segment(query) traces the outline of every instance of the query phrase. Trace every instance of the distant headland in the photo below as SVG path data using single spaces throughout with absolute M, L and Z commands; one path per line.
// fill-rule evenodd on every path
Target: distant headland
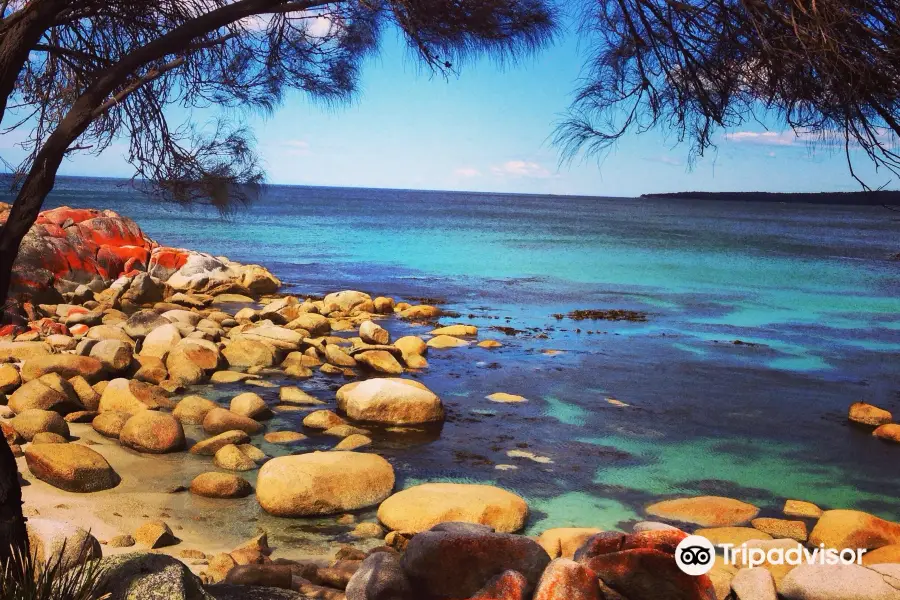
M 643 194 L 640 198 L 655 198 L 760 202 L 849 205 L 865 205 L 869 206 L 884 205 L 900 205 L 900 191 L 882 191 L 803 193 L 740 192 L 686 192 Z

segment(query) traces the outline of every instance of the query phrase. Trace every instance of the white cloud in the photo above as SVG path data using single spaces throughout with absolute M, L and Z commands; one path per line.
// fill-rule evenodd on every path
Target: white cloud
M 530 161 L 516 160 L 512 160 L 506 162 L 501 165 L 491 167 L 491 172 L 497 176 L 505 176 L 543 179 L 553 177 L 553 173 L 538 163 Z
M 462 167 L 458 168 L 454 171 L 454 175 L 459 177 L 470 178 L 477 177 L 481 175 L 481 173 L 478 169 L 470 167 Z
M 798 141 L 807 141 L 811 139 L 809 136 L 801 136 L 791 131 L 780 132 L 780 133 L 769 131 L 760 132 L 746 131 L 739 131 L 725 134 L 725 140 L 741 143 L 749 143 L 765 145 L 776 145 L 781 146 L 792 145 Z

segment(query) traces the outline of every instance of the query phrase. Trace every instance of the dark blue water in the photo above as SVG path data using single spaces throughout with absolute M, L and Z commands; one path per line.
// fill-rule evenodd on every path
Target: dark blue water
M 900 518 L 899 450 L 846 423 L 846 410 L 851 401 L 867 400 L 900 414 L 900 263 L 889 258 L 900 250 L 900 221 L 883 208 L 482 194 L 273 186 L 258 204 L 227 219 L 202 207 L 189 211 L 153 202 L 112 180 L 63 179 L 47 205 L 110 208 L 133 218 L 161 244 L 193 248 L 267 266 L 287 283 L 286 291 L 300 296 L 348 288 L 401 297 L 434 297 L 482 330 L 481 337 L 499 338 L 506 346 L 493 352 L 473 347 L 430 354 L 431 369 L 420 378 L 450 405 L 450 418 L 440 433 L 412 446 L 385 442 L 381 450 L 394 458 L 405 483 L 438 479 L 493 482 L 523 493 L 536 511 L 531 530 L 563 525 L 610 526 L 636 517 L 649 500 L 673 494 L 721 493 L 776 508 L 789 496 L 831 507 L 859 507 L 892 518 Z M 550 316 L 578 308 L 624 308 L 649 312 L 647 323 L 571 321 Z M 497 391 L 523 394 L 530 402 L 512 407 L 488 402 L 484 396 Z M 522 331 L 512 337 L 487 328 L 498 324 Z M 544 462 L 508 454 L 512 449 L 531 453 Z M 389 328 L 399 335 L 409 327 L 395 322 Z

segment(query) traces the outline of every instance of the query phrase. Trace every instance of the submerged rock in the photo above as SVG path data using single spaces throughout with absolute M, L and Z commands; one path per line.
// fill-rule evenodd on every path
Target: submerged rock
M 864 402 L 856 402 L 850 406 L 848 417 L 850 421 L 869 426 L 877 427 L 892 422 L 893 418 L 891 412 Z
M 646 512 L 655 517 L 699 525 L 705 527 L 718 527 L 742 525 L 755 518 L 759 511 L 756 506 L 731 498 L 715 496 L 701 496 L 699 497 L 673 499 L 655 503 L 647 507 Z

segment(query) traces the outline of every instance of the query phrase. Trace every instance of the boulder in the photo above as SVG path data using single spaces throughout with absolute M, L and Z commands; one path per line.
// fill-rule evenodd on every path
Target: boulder
M 375 312 L 379 314 L 392 314 L 395 306 L 395 302 L 393 298 L 380 296 L 374 299 L 373 304 L 375 308 Z
M 891 563 L 900 563 L 900 544 L 881 546 L 880 548 L 866 552 L 863 556 L 862 563 L 865 565 L 873 565 Z
M 90 328 L 87 334 L 87 338 L 93 340 L 115 340 L 122 341 L 135 347 L 136 341 L 126 334 L 122 328 L 116 325 L 103 324 L 96 326 Z
M 337 426 L 345 424 L 344 420 L 336 414 L 328 410 L 319 410 L 309 413 L 303 420 L 303 425 L 308 428 L 327 430 Z
M 299 315 L 288 324 L 287 328 L 292 330 L 301 329 L 306 331 L 312 336 L 318 336 L 327 334 L 331 329 L 330 321 L 325 317 L 321 315 L 307 312 Z
M 900 544 L 900 524 L 882 519 L 861 511 L 849 510 L 830 510 L 824 512 L 810 534 L 808 543 L 812 546 L 823 544 L 828 548 L 841 549 L 848 548 L 873 549 L 892 544 Z
M 112 411 L 133 414 L 145 410 L 154 410 L 162 408 L 174 408 L 175 403 L 168 398 L 166 394 L 160 387 L 138 381 L 121 378 L 117 378 L 108 383 L 102 393 L 98 409 L 100 413 Z
M 438 335 L 428 340 L 427 345 L 429 348 L 444 349 L 460 347 L 469 345 L 470 342 L 453 336 L 445 335 Z
M 205 372 L 189 358 L 186 349 L 177 345 L 169 353 L 166 359 L 166 367 L 169 379 L 183 386 L 189 386 L 198 384 L 205 380 Z
M 99 543 L 96 538 L 82 528 L 66 522 L 42 518 L 30 517 L 26 524 L 30 551 L 37 559 L 38 565 L 58 565 L 63 571 L 102 557 L 102 551 Z
M 258 420 L 266 419 L 271 417 L 272 413 L 268 406 L 261 396 L 252 392 L 245 392 L 233 398 L 230 404 L 230 409 L 233 413 Z
M 778 587 L 778 594 L 786 600 L 900 600 L 900 578 L 889 577 L 871 568 L 853 564 L 848 565 L 842 564 L 833 565 L 803 564 L 791 570 L 784 578 Z
M 375 350 L 373 351 L 367 351 L 354 355 L 355 360 L 370 369 L 380 373 L 396 375 L 402 374 L 404 370 L 402 365 L 397 361 L 391 353 L 383 350 Z
M 481 590 L 491 579 L 509 570 L 515 571 L 525 577 L 528 592 L 532 591 L 551 559 L 535 541 L 526 537 L 492 532 L 489 528 L 476 526 L 466 523 L 445 523 L 423 533 L 416 535 L 411 539 L 401 560 L 402 568 L 416 589 L 436 598 L 469 598 Z
M 444 409 L 440 398 L 420 383 L 412 380 L 389 378 L 377 378 L 348 384 L 339 389 L 337 393 L 337 403 L 339 408 L 354 420 L 396 424 L 413 424 L 440 421 L 444 419 Z
M 95 358 L 70 354 L 56 354 L 33 358 L 25 361 L 22 367 L 21 374 L 23 381 L 28 382 L 50 373 L 55 373 L 66 379 L 79 375 L 90 381 L 96 381 L 100 378 L 103 371 L 103 364 Z
M 488 583 L 472 596 L 469 600 L 530 600 L 531 598 L 529 591 L 531 587 L 525 577 L 516 571 L 508 570 L 492 578 Z
M 120 412 L 106 412 L 96 416 L 92 421 L 92 427 L 99 433 L 107 437 L 118 439 L 126 423 L 131 415 Z
M 129 418 L 122 429 L 119 438 L 123 445 L 142 453 L 161 454 L 184 450 L 185 445 L 184 431 L 180 422 L 172 414 L 146 410 L 138 412 Z
M 233 474 L 214 472 L 206 472 L 194 478 L 190 486 L 190 490 L 193 494 L 204 497 L 225 499 L 244 498 L 252 493 L 252 487 L 245 479 Z
M 140 310 L 131 314 L 123 326 L 125 333 L 134 339 L 145 338 L 154 330 L 169 324 L 170 322 L 154 310 Z
M 134 379 L 146 383 L 158 385 L 167 379 L 169 375 L 164 362 L 160 358 L 153 356 L 136 356 L 134 366 L 136 369 L 132 377 Z
M 399 313 L 402 318 L 407 320 L 424 321 L 435 319 L 442 315 L 441 309 L 437 307 L 429 305 L 415 305 L 404 309 Z
M 5 363 L 0 365 L 0 394 L 8 394 L 20 386 L 22 382 L 19 371 L 14 365 Z
M 786 501 L 782 511 L 785 515 L 789 516 L 807 518 L 813 518 L 817 519 L 822 516 L 823 510 L 814 504 L 809 502 L 790 499 Z
M 136 306 L 140 305 L 157 303 L 162 300 L 164 291 L 164 285 L 158 280 L 144 272 L 141 272 L 135 275 L 127 289 L 121 296 L 120 301 L 124 307 L 128 305 Z
M 270 345 L 259 340 L 242 337 L 231 342 L 222 352 L 231 367 L 270 367 L 274 365 L 276 360 L 274 348 Z
M 261 295 L 266 294 L 272 294 L 278 291 L 281 286 L 281 281 L 267 269 L 258 265 L 245 265 L 241 267 L 240 284 L 246 288 L 253 294 Z
M 390 335 L 388 331 L 372 321 L 364 321 L 359 328 L 359 336 L 366 344 L 372 344 L 385 345 L 390 343 Z
M 291 351 L 298 350 L 303 343 L 304 336 L 297 332 L 283 327 L 272 325 L 265 325 L 244 329 L 239 339 L 259 341 L 264 343 L 278 350 L 285 351 Z
M 487 485 L 448 483 L 429 483 L 412 487 L 395 494 L 383 502 L 378 510 L 378 518 L 388 529 L 406 532 L 419 532 L 428 530 L 441 523 L 452 521 L 486 525 L 501 533 L 514 532 L 523 528 L 528 516 L 528 505 L 522 498 L 503 489 Z
M 220 468 L 228 470 L 241 472 L 253 470 L 257 468 L 256 462 L 249 457 L 237 446 L 232 444 L 228 444 L 217 450 L 214 456 L 214 464 Z
M 805 542 L 808 536 L 807 528 L 804 521 L 779 519 L 773 518 L 757 518 L 750 521 L 753 528 L 768 534 L 775 538 L 790 538 L 801 542 Z
M 703 496 L 699 497 L 673 499 L 655 503 L 647 507 L 646 512 L 650 515 L 660 518 L 699 525 L 705 527 L 718 527 L 743 525 L 757 516 L 759 509 L 752 505 L 732 498 L 713 496 Z
M 427 351 L 428 346 L 422 338 L 415 336 L 406 336 L 398 339 L 394 342 L 394 346 L 401 350 L 402 355 L 405 359 L 407 355 L 424 355 Z
M 303 390 L 295 386 L 285 386 L 280 388 L 279 393 L 279 399 L 282 403 L 305 406 L 325 405 L 325 402 L 316 398 Z
M 165 360 L 171 350 L 181 341 L 182 337 L 178 327 L 160 316 L 159 319 L 165 322 L 165 324 L 157 326 L 148 333 L 144 340 L 139 354 L 142 356 L 150 356 Z
M 53 486 L 66 491 L 84 493 L 109 489 L 118 485 L 120 478 L 105 459 L 99 453 L 81 444 L 70 443 L 66 444 L 32 445 L 24 450 L 27 467 L 35 477 Z
M 576 553 L 576 561 L 584 565 L 594 572 L 605 585 L 631 600 L 654 600 L 661 597 L 670 600 L 714 600 L 716 596 L 712 581 L 708 575 L 692 576 L 682 572 L 676 563 L 674 553 L 678 543 L 688 535 L 680 531 L 650 531 L 633 534 L 601 534 L 593 538 Z
M 11 362 L 19 362 L 46 356 L 51 354 L 52 350 L 50 346 L 43 342 L 34 341 L 28 342 L 8 342 L 0 341 L 0 363 Z
M 45 432 L 55 433 L 64 437 L 69 437 L 69 430 L 67 422 L 56 412 L 37 409 L 27 409 L 17 414 L 10 422 L 16 433 L 27 441 L 31 441 L 35 435 Z
M 58 373 L 49 373 L 26 383 L 17 389 L 8 399 L 8 406 L 17 413 L 33 409 L 50 410 L 63 414 L 85 409 L 71 384 Z
M 327 344 L 324 348 L 325 359 L 329 364 L 341 367 L 353 367 L 357 365 L 356 360 L 336 344 Z
M 397 555 L 387 552 L 377 552 L 370 555 L 363 560 L 359 568 L 350 579 L 346 588 L 346 600 L 416 600 L 417 596 L 414 592 L 412 585 L 401 567 L 400 559 Z
M 253 419 L 243 416 L 222 408 L 214 408 L 208 412 L 204 418 L 202 423 L 204 431 L 209 435 L 216 435 L 230 431 L 239 430 L 251 435 L 256 435 L 262 431 L 263 426 Z
M 354 433 L 346 437 L 334 447 L 334 450 L 347 450 L 345 451 L 353 450 L 370 445 L 372 443 L 372 439 L 363 434 Z
M 693 533 L 707 538 L 712 543 L 717 546 L 725 544 L 731 544 L 739 546 L 752 540 L 772 540 L 771 535 L 753 527 L 717 527 L 713 528 L 702 528 L 698 529 Z
M 533 600 L 604 600 L 604 596 L 600 590 L 596 574 L 585 566 L 565 558 L 560 558 L 552 561 L 543 573 L 537 585 Z
M 117 340 L 101 340 L 91 348 L 90 357 L 98 360 L 106 371 L 111 374 L 118 374 L 124 371 L 131 365 L 133 357 L 133 346 L 124 342 Z
M 63 444 L 68 443 L 68 439 L 62 435 L 50 432 L 41 432 L 34 435 L 32 439 L 32 444 Z
M 151 549 L 156 549 L 176 544 L 178 540 L 172 532 L 169 526 L 165 522 L 157 520 L 158 521 L 149 521 L 140 526 L 135 532 L 134 537 L 137 543 L 141 544 Z
M 731 582 L 731 587 L 737 600 L 778 600 L 775 582 L 770 572 L 764 568 L 742 568 L 735 575 Z
M 900 443 L 900 424 L 892 423 L 879 426 L 875 429 L 873 433 L 874 436 L 886 441 Z
M 434 329 L 430 332 L 430 335 L 435 336 L 445 335 L 448 336 L 459 337 L 476 336 L 478 333 L 478 328 L 471 325 L 458 324 L 456 325 L 445 326 Z
M 325 313 L 340 312 L 348 314 L 358 307 L 372 301 L 371 296 L 362 292 L 349 290 L 327 294 L 323 300 L 324 310 Z
M 864 425 L 875 427 L 892 422 L 893 418 L 890 412 L 876 406 L 862 402 L 857 402 L 850 405 L 848 417 L 850 421 Z
M 131 553 L 110 556 L 103 559 L 97 565 L 105 574 L 105 584 L 100 591 L 110 594 L 110 600 L 216 600 L 205 591 L 201 582 L 182 562 L 165 554 L 149 553 Z
M 218 450 L 227 445 L 231 444 L 238 445 L 250 442 L 250 437 L 246 432 L 238 430 L 230 430 L 198 442 L 190 449 L 191 454 L 199 455 L 214 456 Z
M 190 395 L 185 397 L 177 404 L 172 413 L 174 417 L 184 424 L 202 424 L 205 417 L 209 411 L 220 407 L 217 403 L 211 400 L 195 395 Z
M 579 547 L 583 545 L 586 540 L 595 535 L 603 531 L 595 528 L 555 528 L 547 530 L 540 534 L 537 541 L 552 559 L 561 558 L 572 558 Z
M 275 516 L 292 517 L 339 513 L 375 505 L 387 498 L 393 488 L 395 480 L 393 466 L 378 455 L 342 452 L 317 452 L 308 454 L 278 457 L 267 462 L 260 470 L 257 481 L 257 498 L 261 507 L 267 512 Z

